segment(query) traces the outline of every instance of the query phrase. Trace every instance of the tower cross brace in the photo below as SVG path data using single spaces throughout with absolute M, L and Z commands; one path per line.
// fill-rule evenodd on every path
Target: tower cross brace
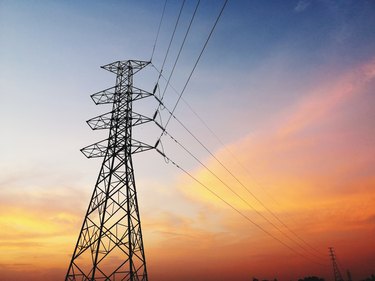
M 138 204 L 132 158 L 132 154 L 155 148 L 132 138 L 132 127 L 141 124 L 152 121 L 152 119 L 134 112 L 132 107 L 133 101 L 152 96 L 149 92 L 144 91 L 133 86 L 133 75 L 150 63 L 145 61 L 127 60 L 129 61 L 118 61 L 101 67 L 116 74 L 116 86 L 94 94 L 91 97 L 96 104 L 112 104 L 112 111 L 86 121 L 93 130 L 108 129 L 110 134 L 107 139 L 86 147 L 81 150 L 88 158 L 103 157 L 103 161 L 71 260 L 65 280 L 70 281 L 103 280 L 144 281 L 148 280 Z

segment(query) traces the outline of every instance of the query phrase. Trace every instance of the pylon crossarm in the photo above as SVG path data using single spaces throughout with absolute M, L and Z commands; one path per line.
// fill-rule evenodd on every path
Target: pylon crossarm
M 130 68 L 132 69 L 132 75 L 136 74 L 139 71 L 150 63 L 149 61 L 142 61 L 128 60 L 126 61 L 119 61 L 113 62 L 109 64 L 102 66 L 101 67 L 101 68 L 113 73 L 117 75 L 119 71 L 123 71 Z
M 101 66 L 101 68 L 106 70 L 115 74 L 117 74 L 119 67 L 119 65 L 122 63 L 119 61 L 115 61 L 117 62 L 113 62 L 106 65 Z
M 106 155 L 107 149 L 107 145 L 108 139 L 106 139 L 88 146 L 81 149 L 80 151 L 88 158 L 96 158 L 103 157 Z M 132 149 L 131 153 L 134 154 L 150 150 L 155 148 L 156 147 L 150 145 L 133 139 L 131 145 Z
M 134 86 L 133 85 L 133 89 L 132 93 L 133 97 L 132 96 L 132 101 L 134 101 L 144 98 L 148 97 L 153 96 L 153 94 L 149 92 L 145 91 Z
M 106 155 L 107 149 L 107 145 L 108 139 L 106 139 L 101 141 L 85 147 L 80 150 L 87 158 L 94 158 L 103 157 Z
M 131 153 L 134 154 L 150 150 L 154 149 L 155 147 L 139 141 L 137 140 L 132 139 L 132 149 Z
M 134 111 L 132 115 L 132 119 L 133 121 L 132 126 L 135 126 L 147 123 L 153 121 L 154 121 L 154 120 L 144 115 L 143 115 L 135 112 Z
M 112 112 L 109 112 L 93 118 L 92 118 L 86 121 L 86 122 L 90 127 L 93 130 L 105 129 L 109 129 L 111 124 Z
M 91 95 L 91 99 L 93 100 L 96 105 L 105 104 L 111 104 L 113 103 L 115 99 L 115 95 L 124 95 L 128 93 L 116 93 L 115 91 L 115 87 L 112 87 L 96 93 L 95 93 Z M 140 89 L 133 86 L 132 96 L 131 101 L 134 101 L 153 96 L 153 94 L 149 92 Z
M 116 86 L 109 88 L 93 94 L 91 95 L 91 99 L 93 100 L 96 105 L 103 104 L 110 104 L 114 102 L 114 100 L 115 90 Z

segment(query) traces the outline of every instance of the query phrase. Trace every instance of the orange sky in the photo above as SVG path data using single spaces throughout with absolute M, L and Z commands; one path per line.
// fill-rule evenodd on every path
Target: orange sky
M 220 150 L 217 154 L 220 159 L 232 160 L 231 168 L 250 189 L 279 215 L 324 255 L 330 245 L 334 246 L 345 269 L 355 268 L 354 272 L 358 275 L 372 270 L 374 263 L 373 251 L 375 247 L 375 227 L 374 223 L 375 211 L 373 204 L 375 198 L 374 157 L 375 149 L 373 145 L 374 132 L 368 133 L 368 124 L 362 122 L 367 120 L 371 104 L 364 104 L 371 99 L 374 82 L 375 61 L 372 60 L 349 71 L 334 81 L 327 82 L 311 90 L 309 94 L 290 108 L 281 113 L 279 117 L 262 132 L 250 135 L 227 147 Z M 199 179 L 209 186 L 213 186 L 215 191 L 223 197 L 258 221 L 253 211 L 227 189 L 205 169 L 195 172 Z M 215 209 L 225 206 L 205 190 L 193 184 L 181 188 L 191 199 L 201 201 Z M 254 208 L 265 214 L 265 210 L 237 183 L 225 171 L 215 160 L 208 160 L 210 168 L 232 183 L 238 193 L 249 200 Z M 235 215 L 229 219 L 231 228 L 234 224 L 232 220 L 238 221 L 241 226 L 239 232 L 246 232 L 245 223 Z M 243 165 L 239 165 L 228 155 L 228 151 L 237 156 Z M 279 257 L 268 258 L 263 273 L 270 269 L 269 262 Z M 317 271 L 327 275 L 327 269 L 317 269 Z M 356 112 L 351 112 L 348 108 L 356 108 Z M 244 171 L 244 167 L 251 167 L 249 171 Z M 282 254 L 290 254 L 282 248 Z M 289 271 L 281 268 L 279 273 Z M 302 267 L 307 267 L 309 263 L 303 263 Z M 285 272 L 283 278 L 288 278 Z M 253 229 L 251 225 L 246 226 Z
M 312 275 L 334 280 L 327 247 L 334 246 L 344 275 L 349 268 L 355 281 L 375 273 L 375 98 L 374 9 L 371 1 L 230 1 L 183 96 L 222 141 L 218 142 L 181 101 L 175 113 L 238 179 L 234 179 L 213 157 L 209 155 L 172 119 L 168 131 L 195 153 L 202 162 L 241 197 L 234 195 L 222 182 L 193 160 L 164 135 L 162 140 L 168 155 L 240 212 L 242 216 L 153 151 L 134 156 L 135 172 L 148 272 L 150 281 L 230 280 L 275 279 L 288 281 Z M 114 85 L 113 74 L 100 72 L 97 66 L 119 59 L 147 59 L 153 43 L 162 1 L 81 1 L 77 4 L 70 1 L 6 1 L 0 1 L 0 94 L 1 159 L 0 167 L 0 281 L 55 281 L 64 279 L 101 162 L 89 161 L 79 153 L 79 149 L 100 139 L 100 133 L 89 131 L 84 121 L 105 112 L 109 108 L 95 107 L 88 95 Z M 202 1 L 196 25 L 172 80 L 174 87 L 181 90 L 194 61 L 219 8 L 210 1 Z M 168 1 L 166 23 L 162 28 L 153 63 L 160 68 L 169 39 L 180 1 Z M 137 88 L 154 87 L 153 68 L 143 81 L 139 72 Z M 174 106 L 177 96 L 167 90 L 165 102 Z M 193 10 L 193 1 L 186 1 L 184 20 Z M 167 60 L 165 76 L 172 67 L 171 60 Z M 171 53 L 176 52 L 178 44 L 172 44 Z M 269 213 L 259 201 L 274 213 Z M 142 131 L 148 136 L 148 128 Z
M 217 151 L 216 155 L 239 179 L 247 187 L 292 229 L 320 253 L 299 248 L 255 213 L 254 209 L 288 232 L 276 221 L 213 159 L 208 159 L 204 162 L 229 185 L 252 205 L 252 209 L 237 198 L 206 170 L 198 168 L 192 174 L 265 229 L 309 258 L 303 259 L 259 230 L 187 177 L 181 174 L 176 182 L 177 188 L 171 200 L 181 200 L 193 206 L 194 212 L 184 214 L 146 208 L 142 219 L 149 273 L 153 280 L 174 280 L 174 276 L 179 276 L 179 280 L 194 280 L 199 272 L 200 280 L 245 280 L 250 277 L 272 278 L 277 277 L 283 280 L 311 274 L 330 276 L 331 269 L 329 263 L 327 247 L 334 246 L 344 270 L 351 269 L 354 276 L 371 271 L 375 262 L 373 254 L 375 247 L 375 211 L 373 207 L 375 193 L 373 132 L 369 135 L 367 125 L 360 120 L 366 119 L 370 105 L 366 104 L 374 84 L 374 60 L 347 72 L 333 81 L 323 83 L 285 110 L 264 130 L 245 137 Z M 2 182 L 0 229 L 1 250 L 0 262 L 2 269 L 2 280 L 24 280 L 26 274 L 31 277 L 27 280 L 57 280 L 63 278 L 80 226 L 85 204 L 78 199 L 88 196 L 88 190 L 83 192 L 79 188 L 55 187 L 49 190 L 45 188 L 17 189 L 17 181 Z M 310 258 L 327 266 L 322 266 L 312 263 Z M 363 108 L 359 111 L 351 112 L 348 108 Z M 167 193 L 160 188 L 155 193 Z

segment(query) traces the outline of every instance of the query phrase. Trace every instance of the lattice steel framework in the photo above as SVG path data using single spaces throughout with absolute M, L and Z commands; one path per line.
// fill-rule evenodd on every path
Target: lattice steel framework
M 336 258 L 335 252 L 333 247 L 329 247 L 329 252 L 332 262 L 334 274 L 335 281 L 342 281 L 344 280 L 340 271 L 338 265 Z
M 153 120 L 147 117 L 132 111 L 132 102 L 153 95 L 133 86 L 133 75 L 150 63 L 145 61 L 127 60 L 129 61 L 118 61 L 101 67 L 116 74 L 116 86 L 94 94 L 91 97 L 96 104 L 112 104 L 112 111 L 86 121 L 93 130 L 104 129 L 109 129 L 109 138 L 86 147 L 81 150 L 88 158 L 104 157 L 99 174 L 69 267 L 65 280 L 114 280 L 148 281 L 142 236 L 140 216 L 138 206 L 132 159 L 132 154 L 155 148 L 132 138 L 132 127 L 151 121 Z

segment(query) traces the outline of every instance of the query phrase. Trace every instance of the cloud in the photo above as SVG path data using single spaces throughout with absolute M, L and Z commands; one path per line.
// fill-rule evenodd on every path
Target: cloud
M 0 268 L 2 271 L 0 276 L 1 280 L 14 281 L 21 281 L 26 279 L 29 281 L 40 281 L 38 280 L 49 281 L 62 280 L 67 272 L 65 268 L 54 267 L 46 268 L 40 267 L 36 267 L 31 264 L 21 264 L 15 263 L 13 264 L 0 264 Z
M 306 91 L 309 95 L 288 108 L 280 115 L 276 114 L 269 130 L 259 131 L 235 142 L 216 152 L 216 156 L 229 166 L 244 184 L 305 239 L 324 251 L 333 239 L 341 247 L 363 248 L 364 240 L 357 237 L 366 237 L 373 227 L 374 176 L 374 154 L 361 140 L 362 128 L 347 122 L 342 108 L 348 106 L 355 109 L 375 75 L 374 60 L 348 72 L 327 84 Z M 201 187 L 184 178 L 179 181 L 181 193 L 174 194 L 168 189 L 157 188 L 158 192 L 144 191 L 155 206 L 146 208 L 146 213 L 142 217 L 146 253 L 151 272 L 160 272 L 170 270 L 171 264 L 176 274 L 189 267 L 197 268 L 208 275 L 216 271 L 216 279 L 223 278 L 228 260 L 239 261 L 230 265 L 242 263 L 237 278 L 229 275 L 227 279 L 240 279 L 250 272 L 242 271 L 256 260 L 257 264 L 252 266 L 254 271 L 268 273 L 273 259 L 280 268 L 280 259 L 288 268 L 288 262 L 296 258 L 282 246 L 249 223 Z M 0 264 L 31 263 L 22 272 L 35 276 L 40 276 L 32 268 L 44 269 L 55 266 L 65 266 L 74 247 L 85 208 L 90 195 L 78 188 L 53 188 L 23 185 L 15 189 L 14 179 L 2 181 L 0 192 L 0 251 L 12 253 L 0 259 Z M 208 172 L 199 168 L 193 172 L 195 176 L 252 219 L 274 234 L 279 235 L 272 227 L 256 214 L 256 210 L 273 220 L 263 207 L 212 158 L 206 164 L 226 182 L 254 206 L 253 210 L 239 199 Z M 240 159 L 241 165 L 228 156 L 228 149 Z M 184 209 L 191 201 L 194 211 Z M 360 251 L 365 258 L 369 256 L 365 249 Z M 268 194 L 277 200 L 275 204 Z M 306 267 L 300 266 L 301 274 Z M 295 261 L 303 265 L 305 261 Z M 168 280 L 162 276 L 158 280 Z M 6 274 L 11 276 L 9 268 Z
M 364 261 L 369 255 L 369 247 L 365 247 L 365 240 L 357 237 L 368 237 L 373 231 L 373 220 L 374 214 L 372 203 L 375 198 L 375 151 L 373 147 L 374 134 L 372 112 L 375 71 L 375 58 L 328 81 L 323 81 L 316 87 L 307 89 L 303 98 L 287 108 L 281 113 L 274 113 L 274 121 L 267 128 L 251 134 L 217 151 L 214 155 L 229 168 L 243 184 L 288 225 L 309 242 L 325 253 L 327 246 L 333 243 L 344 250 L 343 259 L 355 259 L 348 255 L 357 248 L 361 250 L 355 258 Z M 253 208 L 248 206 L 207 170 L 200 168 L 193 171 L 194 176 L 261 226 L 281 239 L 286 239 L 259 215 L 257 211 L 284 229 L 282 225 L 276 220 L 219 164 L 212 158 L 204 163 L 237 193 L 251 204 Z M 240 245 L 251 245 L 257 238 L 260 245 L 270 245 L 269 252 L 275 253 L 281 250 L 279 244 L 263 233 L 247 222 L 222 202 L 193 181 L 186 181 L 179 189 L 193 202 L 197 202 L 206 208 L 208 214 L 216 214 L 218 223 L 223 231 L 252 235 L 252 240 Z M 234 160 L 230 154 L 235 154 L 239 161 Z
M 315 89 L 310 93 L 296 105 L 292 112 L 288 112 L 288 119 L 281 124 L 279 131 L 280 136 L 284 137 L 291 134 L 297 133 L 312 125 L 322 121 L 327 115 L 342 104 L 346 103 L 355 96 L 362 93 L 364 87 L 375 78 L 375 58 L 369 62 L 349 71 L 344 75 L 335 81 L 324 87 Z
M 232 144 L 217 151 L 216 156 L 220 159 L 224 159 L 242 180 L 251 186 L 257 186 L 259 180 L 250 177 L 246 167 L 251 167 L 252 174 L 257 174 L 261 181 L 269 175 L 273 177 L 279 177 L 279 182 L 276 186 L 290 186 L 288 190 L 298 186 L 299 192 L 293 191 L 296 200 L 304 185 L 311 190 L 314 184 L 321 182 L 319 192 L 326 190 L 334 190 L 341 185 L 341 192 L 345 191 L 342 186 L 349 186 L 351 190 L 366 189 L 373 183 L 373 179 L 368 176 L 375 152 L 364 136 L 375 137 L 368 129 L 372 125 L 371 116 L 367 115 L 363 102 L 371 109 L 371 89 L 367 89 L 375 79 L 375 58 L 349 71 L 339 77 L 323 83 L 318 87 L 306 90 L 307 94 L 300 100 L 288 108 L 281 114 L 276 114 L 273 124 L 267 125 L 268 130 L 259 131 L 241 139 Z M 248 209 L 235 195 L 224 186 L 222 182 L 206 170 L 202 168 L 197 170 L 194 174 L 200 181 L 209 186 L 221 191 L 224 197 L 235 202 L 237 207 Z M 206 163 L 224 182 L 228 182 L 243 196 L 249 198 L 248 192 L 218 163 L 213 158 Z M 201 188 L 195 197 L 196 188 L 190 189 L 184 186 L 182 190 L 192 198 L 199 197 L 201 201 L 217 202 L 217 206 L 223 204 L 208 192 Z M 364 116 L 362 122 L 367 122 L 370 126 L 360 125 L 347 121 L 353 118 L 359 119 L 362 113 Z M 236 154 L 242 165 L 235 161 L 230 154 Z M 265 184 L 270 185 L 267 178 Z M 349 108 L 351 112 L 345 112 Z
M 17 280 L 24 280 L 26 275 L 28 280 L 57 280 L 63 278 L 62 272 L 66 270 L 59 269 L 53 274 L 48 273 L 51 268 L 67 264 L 76 239 L 77 232 L 82 221 L 81 199 L 74 194 L 82 194 L 80 191 L 68 188 L 55 187 L 51 188 L 40 188 L 33 186 L 28 187 L 24 186 L 15 188 L 12 181 L 4 181 L 1 186 L 0 195 L 0 251 L 5 254 L 0 257 L 0 264 L 4 267 L 0 279 L 16 281 Z
M 311 4 L 310 1 L 306 0 L 300 0 L 297 4 L 294 9 L 295 12 L 298 13 L 305 11 L 310 5 Z
M 375 227 L 375 213 L 374 215 L 367 218 L 364 222 L 364 223 L 368 223 L 374 225 Z

